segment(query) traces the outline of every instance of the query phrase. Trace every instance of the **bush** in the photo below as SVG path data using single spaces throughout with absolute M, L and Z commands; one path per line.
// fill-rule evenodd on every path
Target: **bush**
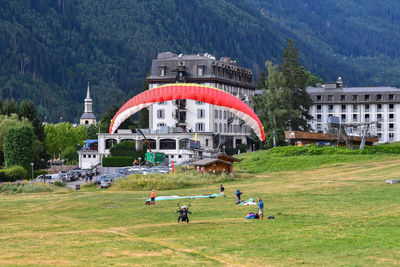
M 134 157 L 104 157 L 102 161 L 102 166 L 105 167 L 120 167 L 129 166 L 133 165 Z
M 65 187 L 67 183 L 65 182 L 60 181 L 56 181 L 55 180 L 54 185 L 60 187 Z
M 27 178 L 28 176 L 28 172 L 21 166 L 12 166 L 11 168 L 7 169 L 6 170 L 6 177 L 7 175 L 10 180 L 9 181 L 23 180 Z
M 9 181 L 7 176 L 6 175 L 6 170 L 0 169 L 0 182 L 7 182 Z
M 48 172 L 43 170 L 35 170 L 33 173 L 33 177 L 35 178 L 40 175 L 47 174 L 48 174 Z
M 3 146 L 3 150 L 5 162 L 6 167 L 9 168 L 16 165 L 22 165 L 26 170 L 30 170 L 31 166 L 30 163 L 33 162 L 33 153 L 34 133 L 32 127 L 24 125 L 8 128 L 4 134 Z
M 0 193 L 4 194 L 8 194 L 29 193 L 48 192 L 52 192 L 55 190 L 55 186 L 49 184 L 43 183 L 34 183 L 30 184 L 26 183 L 19 183 L 15 184 L 6 184 L 0 185 Z

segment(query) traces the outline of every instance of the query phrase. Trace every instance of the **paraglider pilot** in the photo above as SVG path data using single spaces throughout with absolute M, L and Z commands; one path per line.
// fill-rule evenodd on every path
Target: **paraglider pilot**
M 180 221 L 184 222 L 189 223 L 188 213 L 189 214 L 193 214 L 189 211 L 189 207 L 188 209 L 184 204 L 180 209 L 181 210 L 176 211 L 176 213 L 180 213 L 180 214 L 177 221 L 179 223 Z

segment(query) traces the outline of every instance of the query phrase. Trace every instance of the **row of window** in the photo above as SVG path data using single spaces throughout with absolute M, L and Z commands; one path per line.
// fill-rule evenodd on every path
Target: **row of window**
M 83 158 L 92 158 L 90 157 L 95 158 L 96 158 L 96 155 L 89 155 L 91 154 L 87 155 L 85 154 L 84 153 Z
M 159 66 L 158 71 L 158 76 L 163 77 L 167 75 L 167 67 L 165 66 Z M 197 66 L 197 76 L 203 76 L 204 74 L 204 72 L 205 66 L 201 65 L 199 66 Z
M 168 101 L 163 101 L 165 102 L 159 102 L 156 104 L 161 105 L 166 105 Z M 206 102 L 200 101 L 195 101 L 196 104 L 201 105 L 205 103 Z
M 206 111 L 203 109 L 198 109 L 197 112 L 197 119 L 204 119 L 206 116 Z M 158 109 L 157 112 L 157 118 L 160 119 L 165 119 L 165 110 L 163 109 Z
M 237 116 L 236 116 L 231 112 L 224 110 L 225 111 L 219 110 L 214 110 L 214 118 L 217 119 L 227 119 L 232 118 L 237 119 Z
M 249 126 L 245 125 L 236 125 L 228 124 L 230 125 L 219 123 L 220 124 L 215 123 L 214 126 L 214 133 L 220 132 L 221 133 L 240 133 L 245 132 L 243 133 L 250 132 L 250 130 Z
M 349 110 L 350 108 L 350 106 L 346 105 L 341 105 L 341 112 L 346 112 L 348 108 Z M 373 106 L 369 104 L 366 104 L 362 106 L 364 106 L 364 110 L 365 112 L 369 112 L 370 110 L 370 106 Z M 322 105 L 316 105 L 316 112 L 318 113 L 322 113 Z M 358 112 L 359 110 L 359 105 L 352 105 L 352 111 L 354 112 Z M 382 104 L 377 104 L 376 106 L 376 110 L 377 112 L 381 112 L 382 110 Z M 330 104 L 329 106 L 328 104 L 328 111 L 330 112 L 334 112 L 334 105 Z M 389 112 L 394 112 L 394 104 L 389 104 Z
M 340 95 L 340 100 L 343 101 L 349 100 L 354 101 L 362 100 L 367 101 L 372 100 L 372 96 L 368 94 L 366 94 L 362 96 L 360 95 L 351 95 L 351 97 L 350 99 L 350 95 Z M 379 101 L 384 99 L 382 94 L 377 94 L 373 96 L 375 96 L 375 100 Z M 395 95 L 393 94 L 388 94 L 388 100 L 393 100 L 395 99 Z M 327 97 L 327 101 L 333 101 L 334 99 L 334 95 L 328 95 Z M 317 101 L 321 101 L 322 99 L 322 95 L 317 95 L 316 98 Z
M 395 114 L 391 113 L 387 116 L 389 122 L 394 122 L 395 120 Z M 376 119 L 379 121 L 383 121 L 384 119 L 385 118 L 381 115 L 383 114 L 376 114 Z M 359 114 L 352 114 L 353 122 L 359 121 L 358 120 L 359 116 Z M 321 114 L 317 114 L 316 118 L 317 122 L 322 122 L 322 116 Z M 370 114 L 364 114 L 364 121 L 366 121 L 366 122 L 370 120 Z M 343 122 L 346 121 L 347 117 L 347 114 L 341 114 L 341 119 Z M 333 116 L 333 114 L 328 114 L 328 118 L 329 117 Z

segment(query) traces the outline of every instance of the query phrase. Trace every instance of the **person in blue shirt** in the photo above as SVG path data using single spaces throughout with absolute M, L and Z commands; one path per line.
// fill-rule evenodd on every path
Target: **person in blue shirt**
M 263 215 L 264 205 L 261 198 L 259 198 L 258 209 L 259 219 L 263 220 L 261 219 L 263 219 Z

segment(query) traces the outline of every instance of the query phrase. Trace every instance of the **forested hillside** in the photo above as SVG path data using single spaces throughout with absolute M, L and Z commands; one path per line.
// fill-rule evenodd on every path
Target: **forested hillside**
M 267 60 L 278 62 L 289 37 L 293 39 L 298 48 L 301 64 L 326 80 L 334 80 L 338 76 L 342 76 L 346 85 L 389 85 L 400 86 L 400 51 L 396 45 L 399 41 L 400 4 L 392 0 L 373 1 L 363 0 L 333 1 L 301 0 L 286 1 L 278 0 L 206 1 L 196 0 L 190 1 L 122 0 L 118 1 L 102 0 L 0 0 L 0 98 L 32 99 L 38 107 L 39 115 L 53 122 L 60 120 L 77 121 L 82 112 L 87 82 L 91 81 L 91 93 L 94 100 L 94 108 L 97 115 L 104 113 L 107 108 L 128 99 L 139 92 L 153 59 L 158 52 L 169 51 L 176 53 L 212 53 L 218 57 L 229 56 L 238 61 L 240 65 L 251 68 L 257 73 Z
M 57 0 L 22 0 L 16 1 L 0 0 L 0 97 L 17 99 L 30 98 L 39 106 L 39 113 L 52 121 L 58 121 L 60 116 L 65 120 L 76 120 L 82 114 L 87 81 L 91 81 L 91 88 L 95 112 L 100 115 L 111 105 L 130 98 L 139 91 L 153 59 L 158 52 L 169 51 L 177 53 L 191 53 L 208 52 L 219 56 L 230 56 L 245 66 L 256 68 L 262 67 L 265 59 L 276 60 L 281 53 L 286 41 L 271 30 L 268 23 L 255 9 L 246 12 L 247 5 L 239 3 L 233 4 L 223 0 L 215 1 L 179 1 L 171 0 L 161 1 Z
M 326 0 L 247 0 L 253 7 L 258 8 L 260 13 L 265 17 L 267 21 L 272 22 L 274 28 L 288 38 L 293 38 L 303 54 L 313 54 L 318 56 L 311 61 L 303 57 L 305 61 L 304 65 L 324 78 L 332 81 L 338 76 L 342 76 L 346 85 L 385 85 L 400 86 L 400 50 L 398 46 L 400 39 L 400 2 L 395 0 L 383 0 L 379 1 L 367 0 L 348 0 L 344 1 Z M 317 60 L 325 66 L 331 65 L 332 69 L 316 69 Z

